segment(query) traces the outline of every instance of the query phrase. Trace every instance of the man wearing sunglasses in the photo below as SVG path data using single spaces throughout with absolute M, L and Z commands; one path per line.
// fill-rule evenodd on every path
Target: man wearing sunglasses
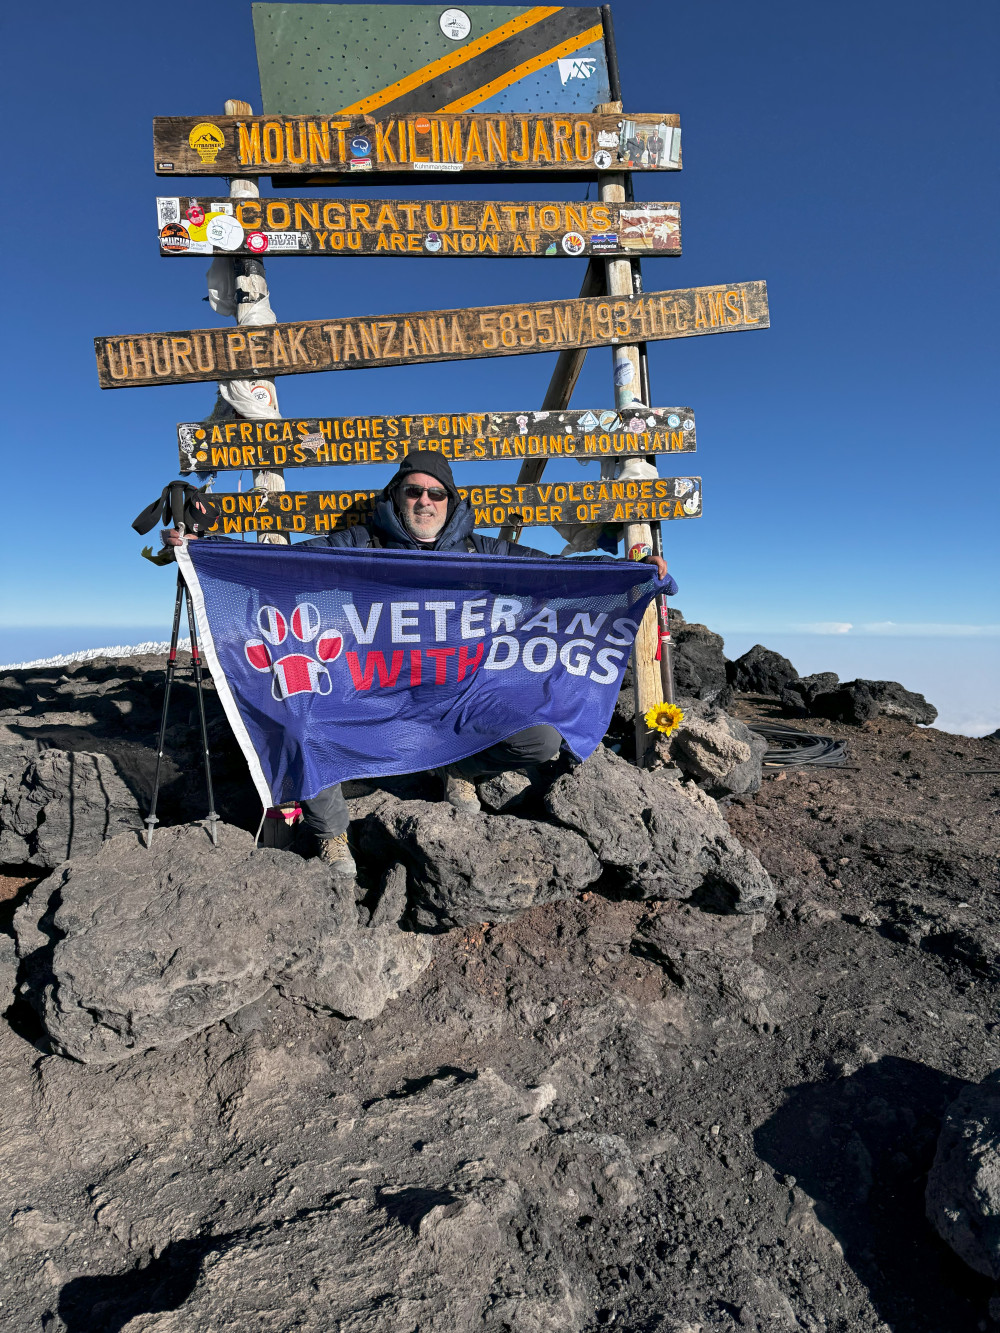
M 436 451 L 417 450 L 408 454 L 376 503 L 372 515 L 365 522 L 298 543 L 302 547 L 339 548 L 346 547 L 458 551 L 501 556 L 552 558 L 549 553 L 474 531 L 474 514 L 468 502 L 460 498 L 448 460 Z M 444 783 L 444 796 L 459 812 L 476 813 L 481 809 L 473 780 L 547 762 L 557 757 L 563 739 L 551 725 L 532 726 L 483 751 L 437 771 Z M 339 784 L 321 791 L 314 799 L 301 801 L 304 823 L 316 839 L 319 857 L 339 875 L 354 876 L 356 868 L 348 843 L 349 810 Z M 656 565 L 658 578 L 667 580 L 666 595 L 673 595 L 677 589 L 662 557 L 649 555 L 645 562 Z M 180 545 L 181 535 L 174 530 L 162 534 L 166 546 Z

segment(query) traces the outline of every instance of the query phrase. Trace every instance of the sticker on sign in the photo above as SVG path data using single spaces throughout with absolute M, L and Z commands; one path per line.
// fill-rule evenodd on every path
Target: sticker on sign
M 596 58 L 569 57 L 556 59 L 561 82 L 564 87 L 570 79 L 588 79 L 593 76 L 597 67 L 597 62 Z
M 444 11 L 440 16 L 439 25 L 442 32 L 445 36 L 454 41 L 464 40 L 469 34 L 471 30 L 471 19 L 467 13 L 459 9 L 451 8 Z
M 263 234 L 267 237 L 269 251 L 281 251 L 296 250 L 300 248 L 303 238 L 303 234 L 299 232 L 279 232 L 269 231 Z

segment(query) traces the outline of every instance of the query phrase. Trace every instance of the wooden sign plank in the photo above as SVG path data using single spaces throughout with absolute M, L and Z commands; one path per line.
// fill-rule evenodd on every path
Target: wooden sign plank
M 158 117 L 153 122 L 155 172 L 160 175 L 271 175 L 277 181 L 291 179 L 294 184 L 352 182 L 387 178 L 452 179 L 460 172 L 466 179 L 493 179 L 499 175 L 557 179 L 606 171 L 647 171 L 680 170 L 681 161 L 679 116 L 675 114 L 448 114 L 435 112 L 385 117 L 355 114 L 338 116 Z
M 267 327 L 218 328 L 138 335 L 110 335 L 94 339 L 101 388 L 118 388 L 282 375 L 531 354 L 571 347 L 592 347 L 760 329 L 768 326 L 766 283 L 757 281 L 645 294 L 631 299 L 598 297 L 464 309 L 275 324 Z
M 458 487 L 461 496 L 471 504 L 477 528 L 499 527 L 507 523 L 535 526 L 593 523 L 620 523 L 701 517 L 702 507 L 701 477 L 660 477 L 633 481 L 586 481 Z M 365 521 L 382 490 L 216 493 L 212 497 L 222 505 L 222 519 L 209 531 L 219 535 L 267 532 L 316 536 Z
M 182 196 L 156 199 L 161 255 L 351 256 L 356 255 L 447 257 L 499 256 L 504 257 L 544 257 L 680 255 L 680 204 L 667 202 L 620 205 L 600 202 L 543 202 L 425 201 L 310 198 L 258 198 L 235 200 Z
M 396 463 L 412 449 L 437 449 L 453 462 L 492 461 L 568 457 L 580 460 L 696 451 L 695 418 L 690 407 L 672 407 L 629 412 L 580 410 L 434 414 L 382 417 L 348 417 L 292 420 L 189 422 L 176 426 L 181 472 Z

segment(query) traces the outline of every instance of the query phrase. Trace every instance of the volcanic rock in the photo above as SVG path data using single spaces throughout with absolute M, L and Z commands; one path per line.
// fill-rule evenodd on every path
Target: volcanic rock
M 142 827 L 142 817 L 135 797 L 119 776 L 111 760 L 103 754 L 47 748 L 36 754 L 34 747 L 3 746 L 0 750 L 0 862 L 52 868 L 69 857 L 90 854 L 107 838 Z
M 685 718 L 669 741 L 667 751 L 673 763 L 714 797 L 753 793 L 759 789 L 762 779 L 762 762 L 768 743 L 743 723 L 713 706 L 699 708 L 697 701 L 681 699 L 679 703 Z
M 734 689 L 741 692 L 778 696 L 788 683 L 798 680 L 798 673 L 787 658 L 758 644 L 736 660 L 728 664 L 728 679 Z
M 487 778 L 478 785 L 478 793 L 480 801 L 484 808 L 493 813 L 511 812 L 521 804 L 525 793 L 531 789 L 532 785 L 531 779 L 524 773 L 516 771 L 509 771 Z
M 698 893 L 717 899 L 730 910 L 742 912 L 760 911 L 774 903 L 774 888 L 759 861 L 732 837 L 714 801 L 694 785 L 679 783 L 661 772 L 640 770 L 601 745 L 587 761 L 554 782 L 544 801 L 554 819 L 582 835 L 605 867 L 613 872 L 624 894 L 640 898 L 689 898 Z
M 727 663 L 723 653 L 724 643 L 722 637 L 701 624 L 682 622 L 676 625 L 671 610 L 671 639 L 674 682 L 677 693 L 726 706 L 733 695 L 727 680 Z
M 150 1048 L 177 1043 L 261 998 L 275 983 L 294 1000 L 347 1017 L 370 1018 L 414 979 L 430 958 L 427 942 L 387 926 L 368 933 L 358 927 L 352 892 L 345 898 L 326 867 L 271 849 L 255 850 L 251 834 L 222 824 L 216 848 L 200 826 L 159 829 L 148 851 L 134 834 L 106 841 L 93 854 L 72 859 L 36 887 L 15 916 L 15 931 L 28 1001 L 35 1007 L 54 1048 L 87 1064 L 111 1063 Z
M 528 1242 L 539 1208 L 550 1205 L 551 1180 L 575 1197 L 588 1188 L 616 1196 L 615 1149 L 587 1143 L 587 1135 L 558 1136 L 538 1117 L 556 1095 L 555 1087 L 518 1088 L 485 1067 L 473 1076 L 457 1070 L 408 1095 L 382 1098 L 366 1105 L 346 1094 L 335 1099 L 334 1124 L 353 1161 L 365 1164 L 363 1176 L 355 1170 L 327 1200 L 288 1219 L 247 1228 L 207 1246 L 194 1275 L 193 1289 L 181 1310 L 139 1315 L 123 1325 L 123 1333 L 189 1333 L 193 1329 L 256 1332 L 294 1328 L 305 1333 L 330 1333 L 332 1329 L 370 1333 L 450 1333 L 475 1327 L 487 1333 L 579 1333 L 589 1324 L 588 1312 L 563 1256 Z
M 972 1269 L 996 1281 L 1000 1280 L 1000 1069 L 976 1084 L 968 1085 L 946 1111 L 926 1192 L 927 1216 L 940 1235 Z
M 921 694 L 909 691 L 896 682 L 859 679 L 842 685 L 837 690 L 816 692 L 810 703 L 810 711 L 814 714 L 834 721 L 859 724 L 880 715 L 897 718 L 915 724 L 929 725 L 937 718 L 937 710 Z
M 814 698 L 817 694 L 835 690 L 839 683 L 838 674 L 831 672 L 820 672 L 788 682 L 780 693 L 781 704 L 788 710 L 801 715 L 808 715 Z
M 377 863 L 401 860 L 406 866 L 413 921 L 423 929 L 436 930 L 461 925 L 508 920 L 534 905 L 558 901 L 576 895 L 599 877 L 602 868 L 583 838 L 569 830 L 505 815 L 461 814 L 445 802 L 398 801 L 384 793 L 360 826 L 361 854 Z

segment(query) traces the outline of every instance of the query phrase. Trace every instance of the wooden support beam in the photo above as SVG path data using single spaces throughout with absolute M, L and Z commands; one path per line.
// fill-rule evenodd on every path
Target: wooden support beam
M 542 410 L 559 410 L 568 407 L 574 389 L 582 370 L 587 352 L 586 348 L 562 350 L 557 359 L 542 405 Z M 591 259 L 586 269 L 580 291 L 580 299 L 592 298 L 604 292 L 604 279 L 603 266 Z M 529 484 L 538 481 L 544 473 L 546 459 L 535 459 L 522 463 L 518 476 L 518 483 Z M 505 540 L 517 542 L 520 538 L 520 524 L 502 527 L 499 536 Z

